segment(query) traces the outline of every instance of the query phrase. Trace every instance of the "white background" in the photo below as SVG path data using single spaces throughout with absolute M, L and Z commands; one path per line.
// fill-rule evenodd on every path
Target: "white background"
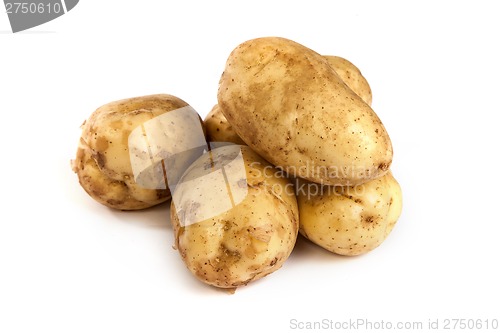
M 6 13 L 0 13 L 0 203 L 0 332 L 169 332 L 178 331 L 257 332 L 291 332 L 290 321 L 348 320 L 360 318 L 376 321 L 424 321 L 449 318 L 500 319 L 500 274 L 498 268 L 500 222 L 498 185 L 500 54 L 498 46 L 500 22 L 494 1 L 445 2 L 357 1 L 151 1 L 85 0 L 63 17 L 20 34 L 11 34 Z M 287 37 L 323 53 L 346 57 L 358 66 L 369 81 L 373 91 L 373 106 L 391 135 L 395 151 L 393 171 L 404 191 L 404 210 L 396 228 L 384 244 L 369 254 L 352 259 L 333 255 L 300 238 L 293 253 L 282 269 L 230 295 L 201 284 L 191 275 L 172 246 L 173 238 L 166 205 L 141 212 L 116 212 L 99 205 L 84 192 L 70 168 L 83 122 L 97 107 L 114 100 L 155 93 L 171 93 L 189 102 L 203 117 L 216 102 L 218 80 L 231 49 L 247 39 L 270 35 Z

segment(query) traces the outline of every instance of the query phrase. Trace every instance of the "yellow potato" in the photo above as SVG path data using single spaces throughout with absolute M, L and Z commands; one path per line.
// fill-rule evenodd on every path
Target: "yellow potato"
M 217 103 L 210 112 L 205 118 L 204 123 L 207 133 L 207 137 L 209 142 L 228 142 L 241 145 L 246 145 L 243 141 L 236 133 L 225 117 L 220 110 L 220 109 Z
M 293 184 L 286 178 L 276 174 L 276 169 L 246 146 L 230 145 L 217 148 L 202 156 L 189 167 L 173 193 L 171 208 L 171 219 L 175 236 L 176 246 L 189 270 L 200 280 L 210 285 L 221 288 L 234 288 L 266 276 L 280 268 L 289 256 L 294 246 L 298 232 L 298 210 Z
M 380 245 L 392 230 L 402 211 L 402 194 L 400 186 L 390 171 L 385 176 L 354 187 L 342 187 L 322 186 L 318 184 L 304 181 L 299 183 L 297 189 L 300 219 L 300 233 L 316 244 L 334 253 L 351 256 L 367 253 Z
M 367 81 L 356 66 L 344 58 L 335 56 L 324 56 L 330 65 L 340 77 L 348 87 L 364 100 L 367 104 L 371 105 L 372 99 L 372 94 L 371 89 Z M 207 116 L 204 121 L 205 126 L 208 138 L 210 142 L 228 142 L 238 144 L 246 144 L 238 135 L 222 113 L 217 103 Z
M 363 101 L 369 105 L 371 105 L 372 101 L 372 92 L 367 80 L 364 77 L 361 72 L 356 66 L 346 59 L 341 57 L 335 56 L 330 56 L 326 55 L 325 57 L 330 65 L 333 69 L 350 89 L 354 91 Z
M 165 177 L 165 165 L 164 158 L 190 148 L 206 145 L 201 120 L 194 110 L 184 101 L 174 96 L 162 94 L 125 99 L 107 104 L 97 109 L 82 126 L 82 132 L 76 158 L 72 163 L 73 170 L 77 173 L 81 185 L 92 198 L 109 207 L 122 210 L 135 210 L 149 207 L 170 200 L 170 194 Z M 171 175 L 175 167 L 180 168 L 190 162 L 188 156 L 180 154 L 179 158 L 170 164 L 177 164 L 169 170 Z M 183 135 L 189 138 L 182 143 L 178 142 Z
M 239 136 L 254 150 L 268 161 L 293 175 L 315 182 L 330 185 L 357 185 L 382 176 L 387 173 L 392 162 L 392 146 L 388 133 L 374 111 L 341 80 L 324 57 L 302 45 L 283 38 L 271 37 L 251 40 L 241 44 L 230 54 L 220 81 L 218 93 L 218 103 L 222 111 Z

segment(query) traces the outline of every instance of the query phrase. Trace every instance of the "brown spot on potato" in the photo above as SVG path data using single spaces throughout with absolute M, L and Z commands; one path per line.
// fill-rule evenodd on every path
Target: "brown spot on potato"
M 277 263 L 278 259 L 276 256 L 270 263 L 270 266 L 273 266 Z
M 224 231 L 228 231 L 232 229 L 233 225 L 236 225 L 232 222 L 227 220 L 224 220 L 220 222 L 224 225 L 223 228 Z
M 157 199 L 171 198 L 170 197 L 170 191 L 166 189 L 157 189 L 156 191 L 156 195 Z
M 113 206 L 117 205 L 121 205 L 125 202 L 122 200 L 109 199 L 108 198 L 107 203 Z
M 382 171 L 387 171 L 389 169 L 389 165 L 387 163 L 383 162 L 384 163 L 380 163 L 378 166 L 378 169 Z
M 105 166 L 106 162 L 106 158 L 103 153 L 97 152 L 93 157 L 97 165 L 101 171 Z
M 220 245 L 220 250 L 223 255 L 224 255 L 225 259 L 224 260 L 220 260 L 227 263 L 228 262 L 228 258 L 233 263 L 240 260 L 241 258 L 241 254 L 239 251 L 235 250 L 230 250 L 223 244 Z
M 108 140 L 107 140 L 103 137 L 98 137 L 95 144 L 96 149 L 101 152 L 106 150 L 109 146 Z

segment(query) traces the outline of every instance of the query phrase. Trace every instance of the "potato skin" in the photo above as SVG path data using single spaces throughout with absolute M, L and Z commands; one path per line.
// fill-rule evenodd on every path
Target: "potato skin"
M 371 89 L 367 81 L 356 66 L 344 58 L 335 56 L 324 56 L 330 65 L 348 87 L 364 100 L 367 104 L 371 105 L 372 99 L 372 94 Z M 207 131 L 207 136 L 210 142 L 228 142 L 238 144 L 246 144 L 236 133 L 225 117 L 217 103 L 204 120 L 205 127 Z
M 171 198 L 169 189 L 147 189 L 140 186 L 135 182 L 129 155 L 128 136 L 133 130 L 147 121 L 159 115 L 188 105 L 186 102 L 174 96 L 163 94 L 158 94 L 119 100 L 102 106 L 96 110 L 82 126 L 82 132 L 75 160 L 72 163 L 73 170 L 78 175 L 79 181 L 84 190 L 95 200 L 111 208 L 122 210 L 135 210 L 147 208 L 166 201 Z
M 386 238 L 392 230 L 402 211 L 402 195 L 401 188 L 391 172 L 380 178 L 354 187 L 333 187 L 325 186 L 321 189 L 323 193 L 311 193 L 311 188 L 307 188 L 308 183 L 302 183 L 302 192 L 300 185 L 297 187 L 300 218 L 300 233 L 311 241 L 333 253 L 350 256 L 364 254 L 378 247 Z M 313 189 L 318 189 L 318 184 L 313 184 Z
M 276 175 L 276 169 L 246 146 L 231 145 L 217 148 L 199 158 L 184 174 L 183 180 L 192 179 L 196 180 L 191 185 L 179 186 L 175 189 L 171 206 L 171 220 L 174 230 L 176 246 L 188 269 L 200 280 L 207 284 L 220 288 L 235 288 L 261 278 L 279 269 L 289 256 L 295 244 L 298 233 L 298 209 L 293 185 L 287 178 Z M 219 203 L 227 198 L 226 191 L 228 187 L 248 191 L 244 195 L 225 211 L 218 208 Z M 241 151 L 242 157 L 240 165 L 230 165 L 225 167 L 227 183 L 217 183 L 216 170 L 232 159 L 235 151 Z M 232 198 L 239 197 L 235 191 Z
M 228 142 L 240 145 L 245 145 L 245 142 L 238 136 L 221 111 L 217 103 L 205 118 L 204 123 L 207 133 L 207 138 L 209 142 Z
M 368 82 L 359 69 L 352 63 L 346 59 L 338 56 L 332 56 L 326 55 L 324 56 L 332 68 L 350 89 L 354 91 L 366 104 L 371 105 L 372 103 L 372 92 Z
M 392 161 L 392 145 L 388 134 L 378 116 L 365 102 L 343 83 L 324 57 L 302 45 L 283 38 L 269 37 L 247 41 L 241 44 L 230 54 L 220 81 L 218 93 L 218 101 L 220 108 L 239 136 L 253 149 L 271 163 L 284 169 L 296 176 L 327 185 L 357 185 L 382 176 L 388 171 Z

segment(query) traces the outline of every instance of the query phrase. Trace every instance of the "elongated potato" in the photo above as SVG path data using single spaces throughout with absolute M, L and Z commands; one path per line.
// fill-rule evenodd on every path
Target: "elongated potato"
M 251 40 L 241 44 L 230 54 L 220 81 L 218 93 L 218 102 L 222 111 L 239 136 L 253 149 L 267 160 L 291 174 L 315 182 L 330 185 L 357 185 L 382 176 L 387 173 L 392 162 L 392 145 L 388 134 L 378 116 L 365 102 L 343 83 L 324 57 L 302 45 L 283 38 L 270 37 Z
M 298 232 L 298 210 L 293 184 L 284 177 L 276 176 L 276 169 L 246 146 L 231 145 L 215 149 L 199 158 L 186 172 L 174 192 L 171 207 L 171 219 L 175 235 L 176 246 L 188 268 L 196 277 L 207 284 L 221 288 L 235 288 L 268 275 L 281 267 L 290 254 L 294 246 Z
M 315 183 L 301 182 L 297 189 L 300 218 L 300 233 L 316 244 L 334 253 L 351 256 L 366 253 L 378 247 L 386 238 L 392 230 L 402 211 L 402 194 L 400 186 L 390 171 L 385 176 L 354 187 L 343 187 L 321 186 Z
M 92 198 L 108 207 L 123 210 L 134 210 L 147 208 L 166 201 L 171 197 L 165 177 L 165 163 L 162 162 L 165 157 L 189 149 L 206 146 L 201 118 L 182 100 L 172 95 L 160 94 L 126 99 L 107 104 L 97 109 L 82 126 L 82 132 L 76 158 L 72 163 L 73 170 L 77 173 L 81 185 Z M 189 165 L 188 155 L 179 154 L 177 159 L 172 159 L 177 165 L 169 169 L 182 169 L 181 163 Z
M 355 92 L 359 96 L 369 105 L 371 105 L 372 99 L 372 92 L 367 80 L 366 80 L 357 67 L 346 59 L 336 56 L 324 56 L 330 65 L 349 88 Z M 212 142 L 228 142 L 238 144 L 246 144 L 238 135 L 222 113 L 217 103 L 207 116 L 204 121 L 208 139 Z

